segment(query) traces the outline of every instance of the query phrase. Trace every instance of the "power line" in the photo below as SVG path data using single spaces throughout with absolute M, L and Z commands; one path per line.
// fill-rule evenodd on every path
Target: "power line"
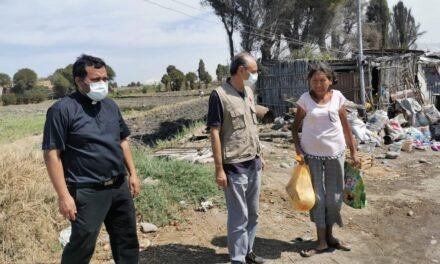
M 156 2 L 149 0 L 144 0 L 147 2 L 151 4 L 170 11 L 176 12 L 189 17 L 207 22 L 209 23 L 218 25 L 218 22 L 211 21 L 200 17 L 197 17 L 176 9 L 162 5 Z M 333 49 L 330 49 L 327 47 L 320 46 L 313 43 L 310 43 L 295 39 L 284 36 L 284 40 L 288 43 L 298 44 L 303 45 L 315 45 L 320 48 L 337 53 L 346 54 L 349 52 Z M 252 35 L 261 37 L 261 38 L 273 40 L 273 36 L 271 35 L 271 36 L 260 34 L 254 32 L 248 31 L 242 29 L 241 31 Z M 255 27 L 248 25 L 242 23 L 243 26 L 251 29 L 255 29 L 256 31 L 260 31 L 270 33 L 268 34 L 273 34 L 273 32 Z M 171 0 L 171 1 L 178 2 L 182 4 L 184 4 L 179 1 L 175 0 Z M 194 9 L 201 10 L 201 9 L 191 6 L 192 8 Z M 189 5 L 185 3 L 184 5 L 186 6 L 190 6 L 190 5 Z
M 201 8 L 195 7 L 193 6 L 178 0 L 169 0 L 171 1 L 182 5 L 190 8 L 195 10 L 202 11 L 207 11 Z

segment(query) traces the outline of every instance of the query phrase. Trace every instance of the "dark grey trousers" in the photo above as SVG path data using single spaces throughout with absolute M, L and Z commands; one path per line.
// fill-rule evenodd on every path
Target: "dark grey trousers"
M 110 242 L 114 261 L 118 264 L 128 264 L 138 263 L 139 253 L 139 246 L 136 231 L 136 224 L 135 211 L 132 197 L 127 182 L 123 181 L 124 182 L 108 188 L 68 188 L 75 201 L 77 209 L 76 221 L 71 221 L 72 231 L 69 242 L 64 249 L 61 262 L 63 264 L 74 264 L 89 263 L 92 257 L 100 230 L 103 222 L 110 237 Z

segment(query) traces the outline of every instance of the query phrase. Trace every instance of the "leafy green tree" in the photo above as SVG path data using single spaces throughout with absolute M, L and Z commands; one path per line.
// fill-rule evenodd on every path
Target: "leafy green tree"
M 178 70 L 174 65 L 169 65 L 166 70 L 168 75 L 170 79 L 170 85 L 171 91 L 176 91 L 180 90 L 185 81 L 185 76 L 182 71 Z
M 75 91 L 75 88 L 71 82 L 60 72 L 55 72 L 51 78 L 53 86 L 53 90 L 55 98 L 61 98 L 74 91 Z
M 12 82 L 10 77 L 8 77 L 10 76 L 4 73 L 0 73 L 0 87 L 7 88 L 12 86 Z
M 195 89 L 195 83 L 197 79 L 197 77 L 196 73 L 192 72 L 188 72 L 185 76 L 186 82 L 185 81 L 186 86 L 188 83 L 191 90 Z
M 169 75 L 168 74 L 164 74 L 161 79 L 161 83 L 163 83 L 165 87 L 165 91 L 168 91 L 169 89 L 169 85 L 171 81 L 171 79 Z
M 26 90 L 30 90 L 35 87 L 37 80 L 37 74 L 32 70 L 27 68 L 23 68 L 16 72 L 13 77 L 13 84 L 14 84 L 13 88 L 13 92 L 19 94 L 23 94 Z
M 116 76 L 116 74 L 112 67 L 110 65 L 106 65 L 106 67 L 108 78 L 109 81 L 113 81 Z
M 203 77 L 203 82 L 205 85 L 205 89 L 209 88 L 208 87 L 208 84 L 212 82 L 212 76 L 207 72 L 206 71 Z
M 185 76 L 182 71 L 181 71 L 177 69 L 173 69 L 169 74 L 169 76 L 171 80 L 171 91 L 177 91 L 181 90 L 183 83 L 184 85 L 185 80 Z
M 393 48 L 408 49 L 414 47 L 417 39 L 421 36 L 427 32 L 420 32 L 420 23 L 417 23 L 411 13 L 411 9 L 405 7 L 402 1 L 399 1 L 393 8 L 392 20 L 391 27 L 391 43 Z
M 229 67 L 228 65 L 224 65 L 218 64 L 217 67 L 216 71 L 217 81 L 221 82 L 222 80 L 226 78 L 230 75 L 229 72 Z
M 204 82 L 204 79 L 206 75 L 206 71 L 204 61 L 201 59 L 200 58 L 198 69 L 197 71 L 199 80 L 199 87 L 198 87 L 200 90 L 201 86 L 201 82 Z
M 391 19 L 390 16 L 390 9 L 389 11 L 387 0 L 371 0 L 368 5 L 366 15 L 367 23 L 374 23 L 380 33 L 381 37 L 381 48 L 387 48 L 389 44 L 389 27 Z

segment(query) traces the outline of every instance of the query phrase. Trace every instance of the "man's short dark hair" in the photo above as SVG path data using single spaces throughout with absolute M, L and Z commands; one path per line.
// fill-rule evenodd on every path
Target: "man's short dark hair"
M 249 60 L 253 58 L 249 53 L 245 52 L 241 52 L 233 57 L 231 63 L 230 68 L 230 72 L 231 76 L 236 74 L 238 70 L 239 67 L 242 66 L 247 67 L 249 62 Z
M 73 65 L 73 79 L 76 87 L 75 77 L 80 77 L 78 78 L 84 79 L 87 75 L 86 66 L 92 66 L 97 69 L 101 68 L 106 66 L 105 62 L 100 58 L 91 56 L 90 55 L 82 54 L 81 56 L 77 58 L 76 62 Z

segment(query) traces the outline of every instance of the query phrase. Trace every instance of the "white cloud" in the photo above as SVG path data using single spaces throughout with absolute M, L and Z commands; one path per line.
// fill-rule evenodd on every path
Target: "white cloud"
M 211 44 L 216 41 L 217 37 L 211 38 L 205 38 L 213 29 L 217 33 L 222 33 L 222 28 L 214 16 L 210 18 L 203 18 L 203 14 L 211 12 L 193 9 L 186 12 L 197 18 L 192 18 L 181 14 L 166 10 L 142 0 L 99 0 L 91 2 L 86 0 L 74 1 L 36 0 L 28 0 L 25 5 L 22 1 L 0 2 L 0 10 L 6 10 L 0 18 L 0 43 L 14 45 L 44 46 L 77 45 L 127 46 L 136 47 L 161 47 L 177 43 L 181 45 L 200 44 Z M 173 1 L 161 1 L 161 3 L 170 5 Z M 196 6 L 199 1 L 186 1 Z M 209 26 L 201 26 L 202 22 L 209 23 Z
M 223 26 L 210 9 L 200 7 L 199 0 L 181 0 L 184 4 L 197 7 L 193 9 L 172 0 L 150 0 L 191 15 L 191 17 L 158 7 L 144 0 L 97 0 L 93 1 L 81 0 L 0 0 L 0 9 L 2 13 L 0 19 L 0 71 L 13 75 L 18 68 L 28 67 L 34 69 L 41 78 L 50 74 L 56 69 L 72 63 L 82 52 L 102 57 L 114 68 L 118 76 L 117 81 L 121 83 L 160 78 L 168 64 L 173 64 L 185 72 L 194 71 L 200 58 L 204 59 L 209 71 L 213 74 L 218 63 L 225 63 L 229 53 Z

